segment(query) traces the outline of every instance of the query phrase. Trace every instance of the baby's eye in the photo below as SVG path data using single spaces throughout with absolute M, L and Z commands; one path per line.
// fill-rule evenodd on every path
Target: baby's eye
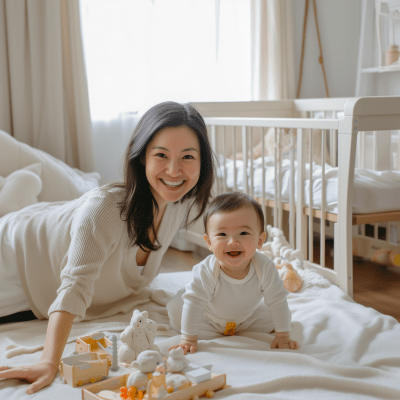
M 218 236 L 226 236 L 226 234 L 224 233 L 219 233 Z
M 245 231 L 244 231 L 239 234 L 241 235 L 248 235 L 249 233 Z

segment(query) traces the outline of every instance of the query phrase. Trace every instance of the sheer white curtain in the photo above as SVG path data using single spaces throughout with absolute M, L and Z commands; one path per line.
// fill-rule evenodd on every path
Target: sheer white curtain
M 19 0 L 0 0 L 0 128 L 21 141 L 47 152 L 72 166 L 88 172 L 94 169 L 90 112 L 81 36 L 79 0 L 40 0 L 35 1 Z
M 294 92 L 294 67 L 292 57 L 292 0 L 81 0 L 84 44 L 95 145 L 96 163 L 105 181 L 114 180 L 121 177 L 121 160 L 125 146 L 140 115 L 152 105 L 162 101 L 171 100 L 180 102 L 265 100 L 291 97 L 291 84 Z

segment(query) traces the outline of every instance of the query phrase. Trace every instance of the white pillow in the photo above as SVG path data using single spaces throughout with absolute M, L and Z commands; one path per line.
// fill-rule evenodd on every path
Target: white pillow
M 19 210 L 27 206 L 38 202 L 38 196 L 42 189 L 42 182 L 39 176 L 41 168 L 41 164 L 38 163 L 13 172 L 5 178 L 0 177 L 0 217 L 4 216 L 5 214 Z
M 100 175 L 97 173 L 85 173 L 77 169 L 72 168 L 62 161 L 41 150 L 32 147 L 24 143 L 20 142 L 5 132 L 0 130 L 0 176 L 7 176 L 17 170 L 35 163 L 40 163 L 42 167 L 42 172 L 41 176 L 42 182 L 42 190 L 38 197 L 38 201 L 59 201 L 72 200 L 79 197 L 88 191 L 99 186 Z

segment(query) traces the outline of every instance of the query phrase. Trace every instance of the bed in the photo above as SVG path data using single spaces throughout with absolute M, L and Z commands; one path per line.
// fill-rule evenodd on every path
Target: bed
M 229 190 L 244 191 L 258 200 L 264 207 L 267 223 L 284 230 L 292 247 L 303 251 L 304 265 L 316 270 L 351 296 L 353 288 L 352 260 L 354 254 L 373 256 L 383 251 L 400 265 L 399 219 L 400 213 L 400 96 L 379 97 L 271 101 L 257 102 L 193 103 L 203 115 L 209 128 L 213 148 L 219 160 L 214 195 Z M 183 230 L 179 233 L 191 242 L 204 247 L 202 224 L 200 220 L 187 231 Z M 333 237 L 333 269 L 326 266 L 325 240 Z M 267 147 L 264 142 L 272 129 L 274 137 L 272 155 L 266 156 Z M 314 259 L 313 244 L 316 235 L 319 239 L 320 255 Z M 261 156 L 256 158 L 252 155 L 256 145 L 261 142 Z M 282 149 L 285 137 L 288 145 L 286 155 Z M 315 137 L 319 139 L 318 146 L 314 146 Z
M 303 282 L 301 289 L 287 297 L 292 315 L 292 333 L 301 346 L 297 351 L 270 349 L 271 335 L 265 334 L 225 337 L 209 341 L 200 341 L 198 352 L 188 356 L 189 361 L 202 365 L 212 363 L 212 372 L 219 374 L 226 373 L 229 388 L 215 392 L 215 398 L 234 399 L 303 399 L 307 398 L 330 399 L 400 399 L 400 348 L 399 344 L 400 324 L 393 318 L 355 303 L 349 294 L 321 274 L 319 268 L 312 269 L 305 263 L 295 267 Z M 170 328 L 165 306 L 169 300 L 191 277 L 191 272 L 166 272 L 159 275 L 137 298 L 133 299 L 131 312 L 103 319 L 74 323 L 63 356 L 70 356 L 74 352 L 76 338 L 100 331 L 118 336 L 128 326 L 134 309 L 147 310 L 150 318 L 158 324 L 156 342 L 165 356 L 169 347 L 178 343 L 180 336 Z M 41 174 L 42 188 L 52 188 L 45 176 L 54 180 L 63 178 L 70 188 L 63 196 L 78 196 L 80 191 L 89 190 L 98 183 L 96 175 L 85 175 L 40 152 L 5 137 L 15 153 L 9 154 L 7 163 L 1 164 L 0 175 L 7 178 L 16 170 L 28 167 Z M 0 365 L 19 366 L 39 362 L 48 321 L 33 320 L 0 325 Z M 0 398 L 13 400 L 29 399 L 82 399 L 82 390 L 62 383 L 58 374 L 50 386 L 31 396 L 25 394 L 28 384 L 17 380 L 0 380 Z M 396 109 L 387 108 L 386 129 L 398 129 L 400 104 L 396 103 Z M 129 373 L 132 369 L 122 367 L 117 371 L 110 371 L 109 378 Z M 43 201 L 40 192 L 31 201 Z M 38 172 L 32 165 L 37 163 L 41 165 Z M 349 210 L 345 211 L 346 219 L 351 217 Z M 346 182 L 346 178 L 339 173 L 339 179 Z M 352 164 L 348 162 L 347 166 L 351 171 Z M 340 233 L 350 225 L 344 225 Z M 58 176 L 53 175 L 55 170 L 59 172 Z M 187 236 L 198 234 L 194 231 Z M 358 123 L 363 127 L 361 118 Z
M 201 365 L 212 364 L 211 371 L 218 374 L 225 373 L 230 388 L 215 392 L 215 399 L 310 399 L 384 399 L 398 400 L 400 396 L 400 348 L 399 343 L 400 325 L 395 319 L 356 303 L 339 288 L 314 271 L 304 269 L 302 276 L 304 283 L 302 289 L 295 293 L 289 294 L 288 301 L 292 313 L 293 331 L 300 344 L 299 351 L 271 350 L 269 344 L 273 337 L 269 335 L 223 337 L 209 341 L 200 341 L 198 353 L 187 356 L 190 361 Z M 190 279 L 190 272 L 161 273 L 132 307 L 142 311 L 147 309 L 150 318 L 160 324 L 156 342 L 165 356 L 169 347 L 179 342 L 179 336 L 169 329 L 165 306 L 169 298 Z M 0 364 L 21 365 L 38 362 L 41 351 L 7 358 L 5 348 L 10 345 L 35 346 L 43 344 L 47 322 L 37 320 L 0 325 Z M 48 400 L 81 399 L 81 389 L 60 383 L 59 375 L 49 387 L 29 397 L 25 393 L 28 384 L 15 380 L 0 381 L 0 398 L 9 400 L 34 399 Z M 74 324 L 63 356 L 69 356 L 75 350 L 75 338 L 99 331 L 118 336 L 129 323 L 131 317 L 129 313 L 99 320 Z M 115 372 L 111 371 L 109 377 L 126 374 L 131 370 L 122 368 Z

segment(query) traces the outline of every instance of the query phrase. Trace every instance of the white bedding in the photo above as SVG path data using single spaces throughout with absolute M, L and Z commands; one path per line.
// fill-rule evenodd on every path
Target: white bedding
M 375 171 L 368 169 L 360 169 L 356 168 L 354 182 L 353 213 L 367 213 L 395 211 L 399 209 L 400 185 L 400 171 Z M 274 199 L 275 187 L 275 175 L 274 158 L 266 157 L 264 163 L 261 157 L 253 161 L 254 196 L 262 198 L 262 166 L 265 165 L 265 191 L 267 199 Z M 338 188 L 338 169 L 325 164 L 326 190 L 325 195 L 326 203 L 325 210 L 337 214 Z M 313 164 L 313 202 L 314 208 L 319 208 L 321 204 L 321 166 Z M 282 202 L 288 202 L 290 190 L 290 160 L 284 159 L 282 163 Z M 234 162 L 230 159 L 226 159 L 227 188 L 232 191 L 234 187 Z M 236 160 L 237 186 L 238 190 L 244 190 L 243 177 L 243 160 Z M 225 175 L 224 159 L 220 156 L 220 169 L 218 169 L 218 178 L 223 179 Z M 309 178 L 305 184 L 305 204 L 309 206 Z M 250 160 L 246 171 L 250 187 Z M 306 164 L 306 177 L 308 178 L 310 164 Z M 297 179 L 295 179 L 295 189 L 297 185 Z
M 343 399 L 400 399 L 400 325 L 395 319 L 355 303 L 339 289 L 312 271 L 300 271 L 305 282 L 301 291 L 288 295 L 293 323 L 300 335 L 301 348 L 297 351 L 281 350 L 271 350 L 269 344 L 273 337 L 267 334 L 251 337 L 222 337 L 216 340 L 200 342 L 198 353 L 188 356 L 189 360 L 198 364 L 213 364 L 212 372 L 227 374 L 227 383 L 232 387 L 216 393 L 215 398 L 244 399 Z M 190 279 L 190 272 L 160 274 L 140 299 L 143 304 L 134 308 L 149 310 L 149 317 L 162 324 L 157 342 L 163 352 L 169 347 L 178 342 L 179 336 L 168 330 L 165 304 L 172 294 Z M 17 356 L 9 359 L 5 358 L 5 348 L 11 344 L 33 346 L 43 343 L 47 321 L 30 321 L 19 323 L 0 325 L 0 365 L 10 364 L 14 366 L 38 362 L 41 352 Z M 15 380 L 0 381 L 0 398 L 13 400 L 34 399 L 81 399 L 81 390 L 60 383 L 58 375 L 55 381 L 47 388 L 30 397 L 24 393 L 28 384 Z M 74 324 L 70 339 L 100 330 L 119 334 L 128 324 L 131 314 L 99 320 Z M 74 350 L 74 343 L 68 343 L 63 356 L 70 355 Z M 109 374 L 113 376 L 127 373 L 126 368 Z

